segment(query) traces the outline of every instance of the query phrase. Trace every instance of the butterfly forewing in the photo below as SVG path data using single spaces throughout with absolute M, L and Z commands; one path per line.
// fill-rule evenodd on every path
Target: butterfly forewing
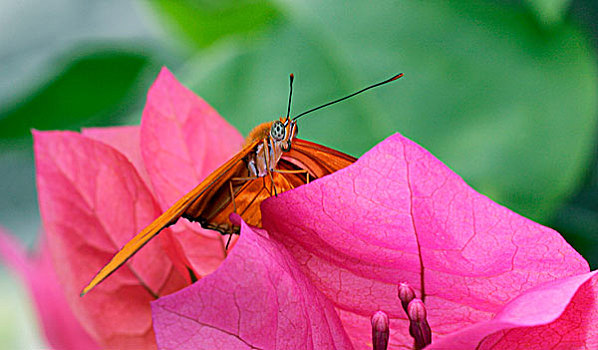
M 261 228 L 261 215 L 260 206 L 261 202 L 275 194 L 284 192 L 348 166 L 356 160 L 354 157 L 314 143 L 294 138 L 291 150 L 283 155 L 272 175 L 248 180 L 248 171 L 244 159 L 249 154 L 254 151 L 263 140 L 254 140 L 241 151 L 211 174 L 201 183 L 178 201 L 126 244 L 83 290 L 82 295 L 86 293 L 117 269 L 164 228 L 175 223 L 180 217 L 199 222 L 204 228 L 213 229 L 228 234 L 234 233 L 239 230 L 232 225 L 229 218 L 231 213 L 236 212 L 247 223 Z
M 172 205 L 171 207 L 135 236 L 103 267 L 83 290 L 81 295 L 85 294 L 103 280 L 116 270 L 164 228 L 173 224 L 188 210 L 190 206 L 199 203 L 208 202 L 211 197 L 209 194 L 220 188 L 239 172 L 239 169 L 244 168 L 243 159 L 249 153 L 254 150 L 259 140 L 248 145 L 240 152 L 212 173 L 197 186 Z

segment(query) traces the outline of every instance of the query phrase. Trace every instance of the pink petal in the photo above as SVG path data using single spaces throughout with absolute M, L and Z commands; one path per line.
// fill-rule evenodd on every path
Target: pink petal
M 141 152 L 159 203 L 164 210 L 196 186 L 210 173 L 240 150 L 243 140 L 242 136 L 203 100 L 179 83 L 167 69 L 163 68 L 148 93 L 147 101 L 143 113 L 141 129 Z M 191 224 L 183 220 L 171 228 L 176 232 L 175 236 L 195 271 L 202 277 L 217 268 L 226 255 L 225 246 L 226 239 L 216 232 L 201 229 L 197 223 Z
M 138 173 L 150 190 L 152 189 L 150 179 L 142 159 L 140 147 L 140 126 L 123 126 L 121 127 L 91 128 L 85 128 L 81 130 L 82 135 L 102 142 L 114 148 L 128 159 L 134 166 Z
M 196 186 L 204 178 L 239 151 L 243 141 L 242 136 L 203 100 L 179 83 L 167 69 L 163 68 L 148 93 L 147 101 L 143 113 L 141 131 L 141 152 L 162 209 L 167 209 L 177 200 Z
M 547 283 L 531 289 L 521 295 L 509 303 L 505 307 L 494 319 L 479 323 L 434 342 L 429 348 L 434 349 L 575 349 L 593 349 L 598 348 L 598 304 L 598 276 L 596 271 Z
M 356 347 L 364 349 L 369 338 L 368 316 L 381 309 L 391 316 L 391 343 L 410 346 L 413 340 L 408 336 L 404 312 L 396 296 L 398 282 L 406 282 L 421 292 L 423 279 L 428 317 L 435 339 L 480 321 L 491 319 L 508 302 L 521 293 L 541 283 L 589 271 L 588 264 L 558 233 L 524 218 L 495 203 L 471 189 L 462 179 L 421 147 L 399 135 L 394 135 L 367 153 L 353 165 L 327 177 L 265 201 L 262 206 L 263 224 L 273 238 L 279 240 L 288 247 L 317 287 L 337 305 L 342 320 Z
M 34 303 L 42 329 L 48 344 L 56 349 L 74 350 L 83 349 L 99 349 L 99 347 L 82 327 L 73 314 L 59 285 L 50 257 L 46 242 L 43 237 L 37 253 L 33 258 L 26 257 L 24 250 L 17 241 L 0 228 L 0 258 L 18 274 L 28 288 Z
M 125 157 L 109 146 L 72 132 L 34 132 L 34 141 L 40 209 L 44 226 L 48 236 L 48 244 L 58 277 L 72 310 L 87 331 L 104 347 L 135 348 L 150 348 L 155 347 L 149 304 L 158 295 L 164 295 L 181 288 L 186 284 L 184 278 L 174 270 L 173 265 L 162 250 L 161 243 L 168 244 L 163 235 L 152 241 L 130 261 L 84 298 L 79 297 L 80 290 L 120 247 L 161 213 L 149 191 L 131 164 Z
M 252 228 L 242 222 L 242 232 L 235 248 L 218 270 L 179 292 L 152 302 L 152 311 L 158 346 L 162 349 L 352 349 L 351 344 L 331 304 L 307 279 L 299 270 L 296 262 L 281 245 L 270 240 L 265 231 Z
M 220 264 L 224 257 L 224 245 L 218 235 L 214 238 L 207 238 L 198 235 L 188 227 L 178 225 L 160 235 L 172 237 L 165 238 L 169 240 L 167 253 L 180 272 L 188 275 L 187 266 L 193 266 L 198 275 L 203 276 L 215 270 Z M 149 189 L 153 188 L 141 155 L 140 142 L 140 126 L 127 126 L 123 127 L 101 128 L 88 128 L 82 130 L 82 135 L 103 142 L 111 146 L 124 155 L 133 165 Z M 172 229 L 177 230 L 176 234 L 172 236 Z M 197 224 L 192 224 L 197 227 Z

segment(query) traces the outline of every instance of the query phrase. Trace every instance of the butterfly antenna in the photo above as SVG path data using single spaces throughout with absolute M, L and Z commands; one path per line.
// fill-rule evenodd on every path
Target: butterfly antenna
M 369 86 L 351 94 L 333 101 L 324 104 L 306 111 L 292 118 L 293 122 L 294 121 L 303 116 L 310 113 L 328 106 L 332 105 L 350 98 L 366 91 L 373 88 L 389 83 L 402 77 L 405 74 L 401 73 L 383 81 Z
M 294 74 L 291 73 L 289 77 L 290 81 L 290 90 L 289 95 L 287 113 L 286 118 L 288 121 L 290 114 L 291 104 L 292 92 L 293 86 Z

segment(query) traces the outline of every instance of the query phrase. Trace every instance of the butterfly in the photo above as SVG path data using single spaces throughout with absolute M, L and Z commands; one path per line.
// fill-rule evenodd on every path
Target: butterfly
M 294 75 L 290 74 L 290 90 L 286 117 L 282 117 L 278 120 L 261 124 L 250 132 L 242 149 L 229 160 L 214 171 L 192 190 L 177 201 L 173 205 L 124 245 L 80 293 L 82 297 L 120 267 L 163 229 L 174 224 L 181 218 L 198 223 L 204 228 L 231 235 L 239 232 L 239 227 L 232 224 L 229 218 L 232 213 L 236 213 L 249 225 L 261 227 L 260 203 L 270 197 L 305 184 L 341 169 L 355 162 L 356 158 L 316 143 L 296 138 L 298 133 L 297 120 L 307 114 L 347 99 L 373 88 L 393 81 L 403 76 L 402 72 L 384 81 L 369 86 L 346 96 L 311 109 L 291 118 L 290 111 Z

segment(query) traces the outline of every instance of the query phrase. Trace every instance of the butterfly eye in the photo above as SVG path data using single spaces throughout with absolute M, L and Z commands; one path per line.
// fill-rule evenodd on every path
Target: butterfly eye
M 270 134 L 272 138 L 278 141 L 279 141 L 283 140 L 286 136 L 286 129 L 282 122 L 278 121 L 275 121 L 272 125 L 271 127 Z

